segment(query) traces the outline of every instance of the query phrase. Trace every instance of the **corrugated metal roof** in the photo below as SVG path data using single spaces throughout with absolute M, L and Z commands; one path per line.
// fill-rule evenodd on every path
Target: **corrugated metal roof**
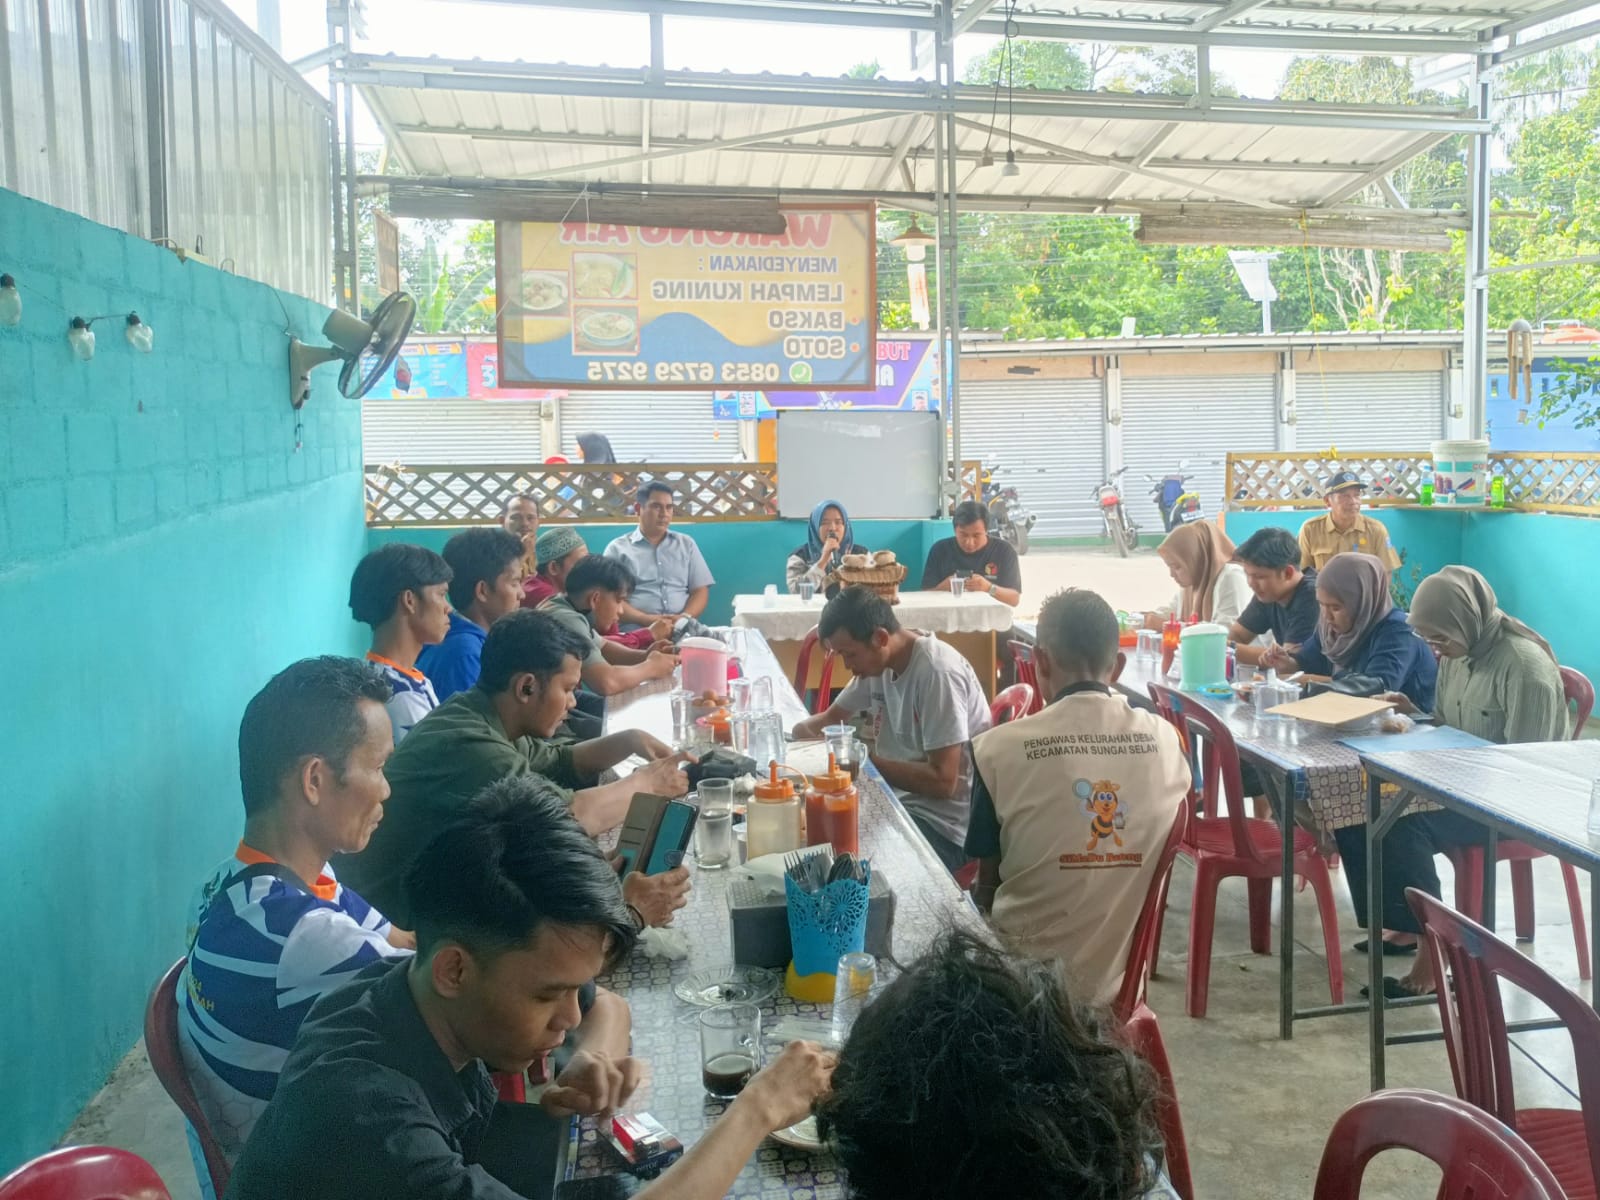
M 932 193 L 939 186 L 933 154 L 935 115 L 807 103 L 743 105 L 707 100 L 645 99 L 457 89 L 455 71 L 384 68 L 382 60 L 365 60 L 366 74 L 397 82 L 362 86 L 364 96 L 408 173 L 417 176 L 747 188 L 778 192 Z M 1303 127 L 1272 124 L 1272 109 L 1260 104 L 1221 105 L 1202 121 L 1183 103 L 1107 93 L 1087 97 L 1080 115 L 1018 115 L 1008 128 L 1003 104 L 997 121 L 970 111 L 956 118 L 960 192 L 1022 206 L 1089 209 L 1222 201 L 1265 207 L 1317 207 L 1338 201 L 1386 164 L 1402 161 L 1448 135 L 1429 126 L 1424 115 L 1385 124 L 1337 106 L 1300 106 L 1299 110 L 1329 121 L 1310 138 Z M 979 165 L 985 150 L 1001 163 L 1009 147 L 1017 154 L 1017 176 Z M 1052 94 L 1018 93 L 1018 108 Z
M 955 112 L 959 191 L 966 207 L 1150 211 L 1152 206 L 1222 203 L 1289 209 L 1334 207 L 1452 133 L 1485 133 L 1489 126 L 1469 109 L 1275 102 L 1227 98 L 1017 91 L 997 105 L 991 87 L 957 86 L 948 98 L 928 80 L 836 79 L 386 56 L 354 56 L 343 76 L 360 88 L 406 173 L 421 177 L 762 191 L 783 194 L 930 197 L 939 189 L 934 130 L 945 108 Z M 1319 50 L 1430 54 L 1504 49 L 1525 31 L 1600 3 L 1594 0 L 1129 0 L 1082 4 L 1050 0 L 967 0 L 954 11 L 958 32 L 1004 32 L 1028 36 L 1150 44 L 1263 44 Z M 794 21 L 896 25 L 927 36 L 933 29 L 935 6 L 925 0 L 590 0 L 594 9 L 773 22 L 773 37 Z M 981 165 L 986 153 L 1001 163 L 1014 150 L 1019 173 Z M 523 0 L 534 5 L 569 6 L 573 0 Z

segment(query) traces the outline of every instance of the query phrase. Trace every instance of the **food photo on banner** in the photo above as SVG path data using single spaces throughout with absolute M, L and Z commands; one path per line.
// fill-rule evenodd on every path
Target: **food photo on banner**
M 779 385 L 805 389 L 870 391 L 877 385 L 874 211 L 870 206 L 784 208 L 785 233 L 766 234 L 593 223 L 496 223 L 499 385 L 509 388 L 729 388 L 749 391 Z
M 879 334 L 876 345 L 874 379 L 875 387 L 871 392 L 714 390 L 713 395 L 713 416 L 719 420 L 763 419 L 788 409 L 938 411 L 940 354 L 932 337 Z

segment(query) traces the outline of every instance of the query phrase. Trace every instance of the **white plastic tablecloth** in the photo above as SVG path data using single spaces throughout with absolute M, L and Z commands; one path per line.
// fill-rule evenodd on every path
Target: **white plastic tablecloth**
M 948 592 L 902 591 L 894 612 L 903 626 L 921 631 L 946 634 L 1008 631 L 1013 623 L 1013 608 L 981 592 L 953 598 Z M 748 594 L 734 596 L 734 624 L 759 630 L 770 641 L 801 641 L 818 621 L 825 602 L 820 594 L 808 602 L 793 594 L 782 594 L 772 597 Z

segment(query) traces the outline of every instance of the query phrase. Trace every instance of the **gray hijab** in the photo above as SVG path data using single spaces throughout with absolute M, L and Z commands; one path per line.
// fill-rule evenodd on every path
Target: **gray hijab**
M 1338 668 L 1347 669 L 1353 665 L 1356 654 L 1377 623 L 1384 619 L 1394 607 L 1389 588 L 1389 567 L 1375 556 L 1356 553 L 1343 553 L 1333 557 L 1316 575 L 1316 591 L 1337 600 L 1353 619 L 1350 630 L 1344 634 L 1334 631 L 1324 615 L 1319 618 L 1318 633 L 1323 654 Z
M 1409 623 L 1423 635 L 1444 638 L 1467 648 L 1467 658 L 1476 658 L 1488 651 L 1500 636 L 1519 636 L 1533 641 L 1554 661 L 1559 662 L 1550 644 L 1530 627 L 1499 609 L 1495 593 L 1483 575 L 1468 566 L 1449 566 L 1419 583 L 1413 598 Z

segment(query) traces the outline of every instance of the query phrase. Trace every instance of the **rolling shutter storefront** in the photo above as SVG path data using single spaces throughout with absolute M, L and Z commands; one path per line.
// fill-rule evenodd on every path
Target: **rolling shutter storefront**
M 1320 373 L 1303 369 L 1296 376 L 1296 443 L 1298 453 L 1315 453 L 1334 446 L 1343 451 L 1430 451 L 1432 443 L 1444 435 L 1444 372 Z
M 448 400 L 406 400 L 378 399 L 362 402 L 363 455 L 367 464 L 400 463 L 444 465 L 527 464 L 542 462 L 539 402 L 466 399 Z
M 1222 509 L 1227 453 L 1274 451 L 1276 447 L 1276 412 L 1277 376 L 1124 377 L 1122 386 L 1123 461 L 1129 467 L 1121 484 L 1125 505 L 1144 536 L 1161 534 L 1163 526 L 1146 474 L 1159 478 L 1186 463 L 1185 473 L 1194 476 L 1188 487 L 1198 492 L 1206 517 L 1214 519 Z
M 595 431 L 607 436 L 620 462 L 691 463 L 730 462 L 741 460 L 738 421 L 714 421 L 711 391 L 622 392 L 618 391 L 571 391 L 560 401 L 562 453 L 573 462 L 579 461 L 576 438 L 581 434 Z
M 1021 502 L 1038 516 L 1032 537 L 1092 536 L 1101 530 L 1101 522 L 1090 492 L 1104 479 L 1103 394 L 1100 379 L 1078 380 L 962 381 L 959 392 L 963 459 L 981 459 L 1004 485 L 1016 486 Z

